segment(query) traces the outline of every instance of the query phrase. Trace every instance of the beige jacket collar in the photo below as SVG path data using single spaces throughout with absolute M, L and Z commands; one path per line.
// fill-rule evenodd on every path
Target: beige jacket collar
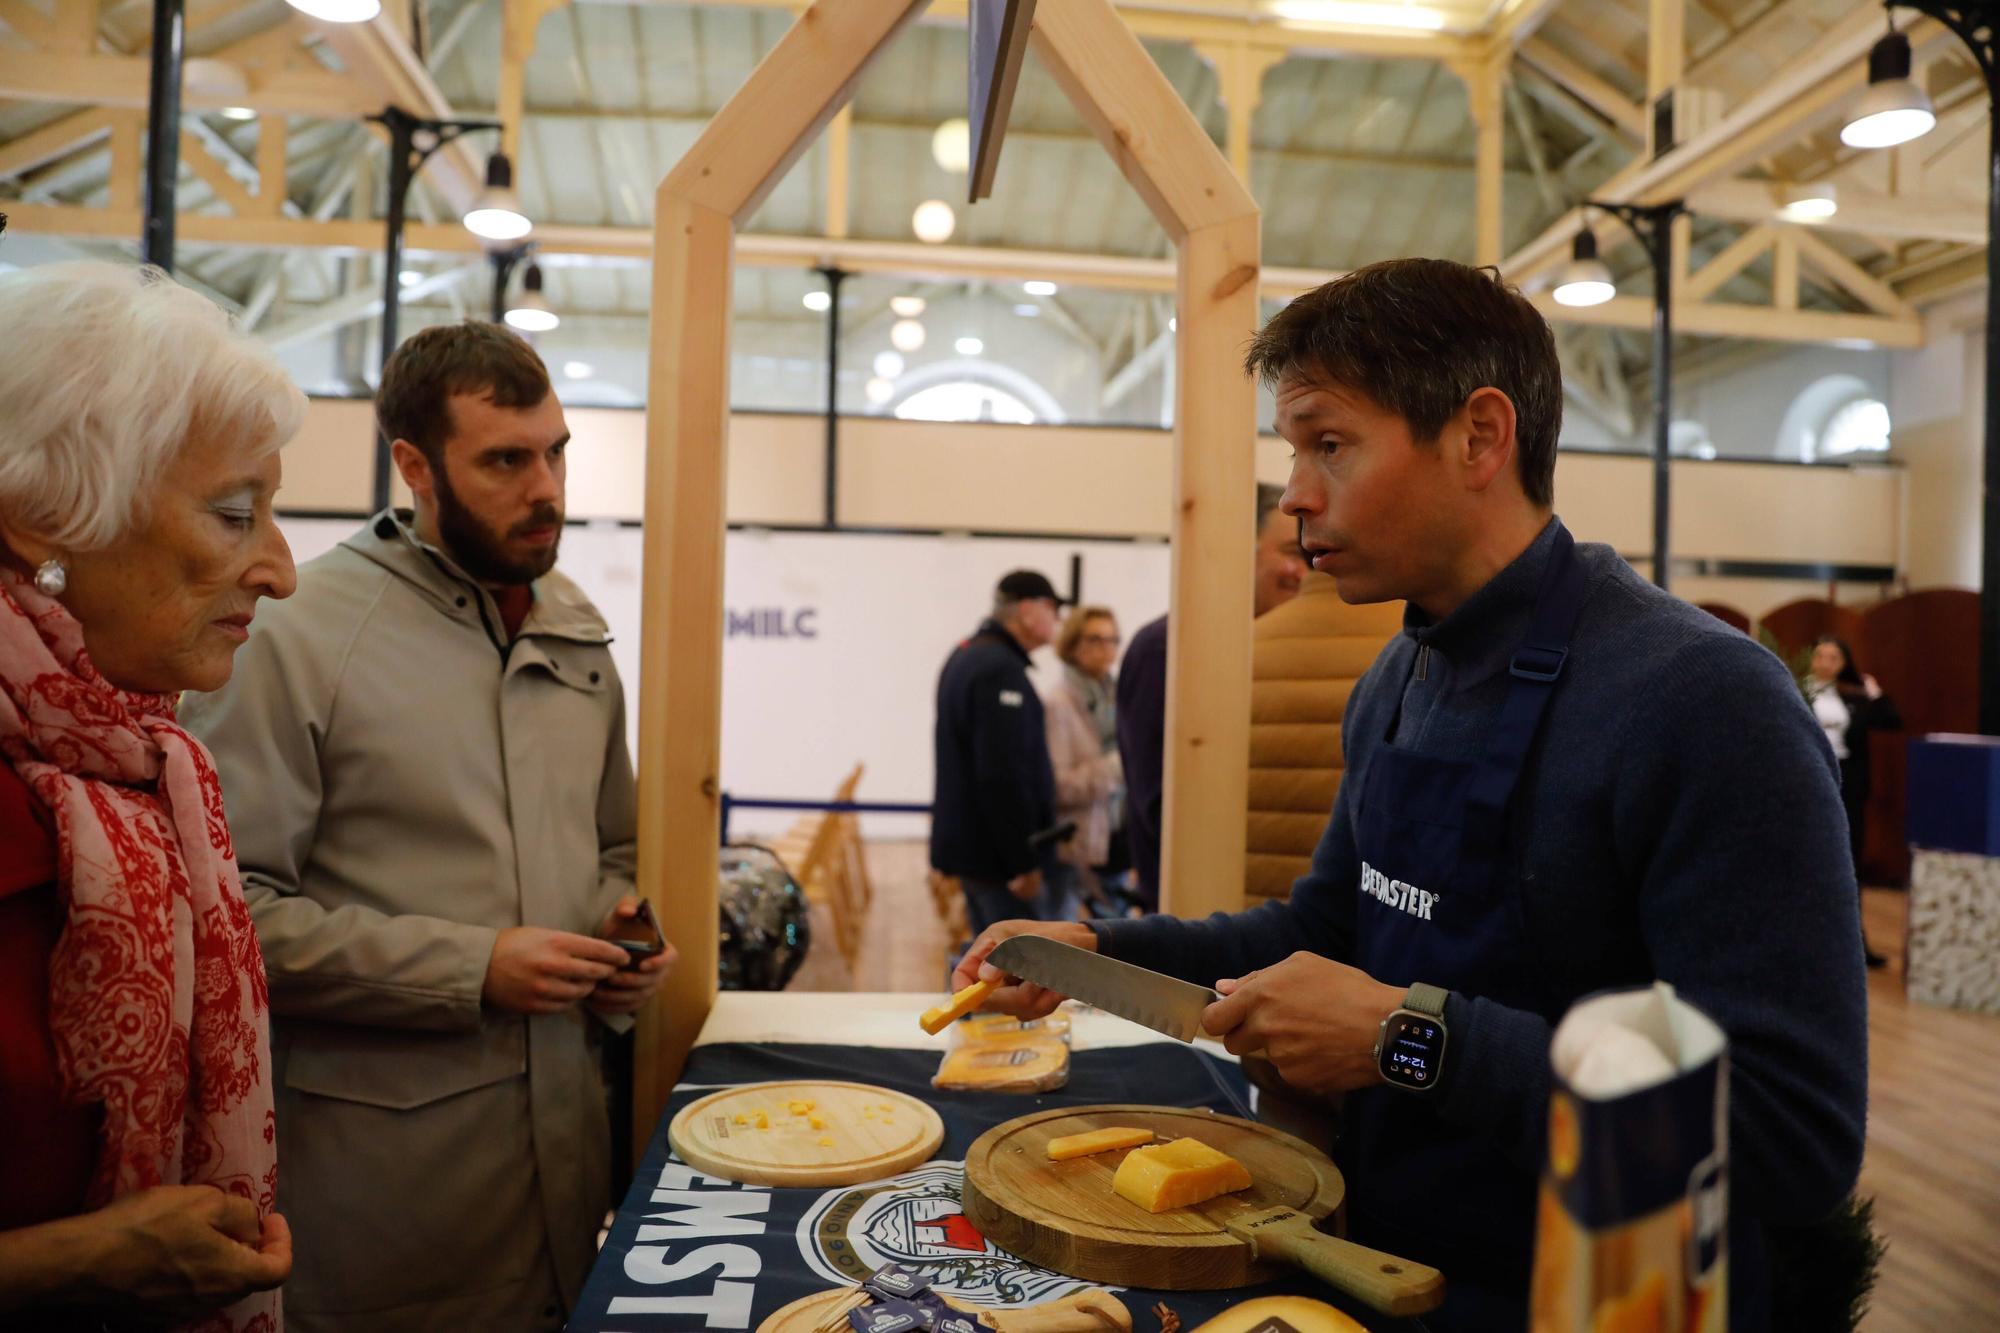
M 491 624 L 499 624 L 499 612 L 488 589 L 466 573 L 448 553 L 421 540 L 413 531 L 411 511 L 389 509 L 376 514 L 361 530 L 341 544 L 417 589 L 445 615 L 468 593 L 479 597 Z M 608 624 L 578 586 L 564 574 L 554 570 L 533 583 L 534 604 L 516 639 L 544 637 L 594 644 L 610 642 Z

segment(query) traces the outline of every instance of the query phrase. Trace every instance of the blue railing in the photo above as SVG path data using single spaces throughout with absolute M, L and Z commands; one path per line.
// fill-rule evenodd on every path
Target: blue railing
M 792 811 L 855 814 L 873 813 L 931 815 L 932 807 L 927 803 L 867 802 L 736 797 L 725 791 L 721 796 L 720 819 L 720 836 L 724 845 L 729 842 L 733 814 L 737 810 L 787 810 Z

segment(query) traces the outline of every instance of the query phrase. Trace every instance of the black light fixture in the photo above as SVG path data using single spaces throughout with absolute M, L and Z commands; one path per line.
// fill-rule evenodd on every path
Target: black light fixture
M 1909 0 L 1884 7 L 1891 15 L 1891 33 L 1876 43 L 1869 56 L 1870 86 L 1841 135 L 1844 142 L 1857 147 L 1883 147 L 1909 141 L 1935 126 L 1935 112 L 1922 90 L 1910 79 L 1911 53 L 1907 36 L 1893 30 L 1893 10 L 1898 7 L 1914 10 L 1937 21 L 1965 43 L 1985 81 L 1989 99 L 1988 220 L 1985 352 L 1979 698 L 1979 724 L 1982 734 L 2000 735 L 2000 135 L 1996 135 L 1996 118 L 2000 118 L 2000 53 L 1995 40 L 2000 31 L 2000 0 Z
M 1872 46 L 1868 60 L 1869 87 L 1840 132 L 1843 143 L 1856 148 L 1891 147 L 1917 138 L 1933 129 L 1937 118 L 1929 96 L 1911 79 L 1912 55 L 1907 35 L 1894 29 L 1892 19 L 1890 31 Z
M 431 119 L 415 117 L 395 106 L 369 119 L 383 126 L 389 133 L 387 206 L 380 350 L 381 365 L 386 366 L 399 343 L 400 310 L 404 236 L 408 193 L 418 171 L 431 156 L 461 135 L 472 131 L 501 129 L 498 121 L 483 119 Z M 392 461 L 389 441 L 377 432 L 372 492 L 376 511 L 386 507 L 389 500 Z M 511 187 L 511 168 L 506 173 Z
M 544 295 L 542 270 L 538 263 L 530 261 L 526 266 L 523 275 L 521 295 L 509 303 L 503 317 L 506 324 L 522 333 L 543 333 L 557 328 L 561 320 Z
M 1654 445 L 1653 582 L 1664 590 L 1670 582 L 1670 432 L 1672 348 L 1672 228 L 1675 220 L 1687 211 L 1679 199 L 1652 205 L 1590 201 L 1585 205 L 1617 217 L 1626 224 L 1648 254 L 1653 276 L 1653 391 Z M 1587 223 L 1574 238 L 1572 258 L 1558 275 L 1553 296 L 1558 302 L 1575 308 L 1603 304 L 1616 295 L 1615 279 L 1598 255 L 1596 237 Z
M 488 160 L 485 188 L 462 219 L 466 228 L 485 242 L 514 242 L 526 237 L 532 230 L 532 223 L 522 208 L 514 188 L 511 161 L 505 151 L 495 151 Z
M 1594 231 L 1587 225 L 1573 239 L 1572 258 L 1558 274 L 1552 295 L 1559 304 L 1578 308 L 1599 305 L 1612 299 L 1616 293 L 1615 280 L 1607 265 L 1600 259 Z

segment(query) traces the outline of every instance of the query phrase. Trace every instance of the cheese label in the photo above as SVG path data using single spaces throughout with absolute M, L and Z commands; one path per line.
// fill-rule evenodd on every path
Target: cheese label
M 912 1299 L 929 1290 L 930 1281 L 913 1270 L 899 1265 L 891 1264 L 877 1269 L 862 1285 L 880 1299 Z

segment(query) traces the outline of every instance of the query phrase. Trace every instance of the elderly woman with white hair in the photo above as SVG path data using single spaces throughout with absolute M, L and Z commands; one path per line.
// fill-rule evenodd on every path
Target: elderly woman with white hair
M 0 1325 L 41 1329 L 175 1323 L 207 1333 L 275 1333 L 291 1256 L 288 1228 L 272 1210 L 276 1180 L 266 978 L 241 891 L 216 773 L 205 748 L 174 721 L 179 692 L 221 687 L 259 600 L 293 592 L 294 563 L 272 516 L 281 447 L 300 427 L 306 402 L 271 355 L 233 327 L 222 310 L 153 269 L 75 262 L 0 275 L 0 732 L 0 1093 L 8 1122 L 0 1158 Z

